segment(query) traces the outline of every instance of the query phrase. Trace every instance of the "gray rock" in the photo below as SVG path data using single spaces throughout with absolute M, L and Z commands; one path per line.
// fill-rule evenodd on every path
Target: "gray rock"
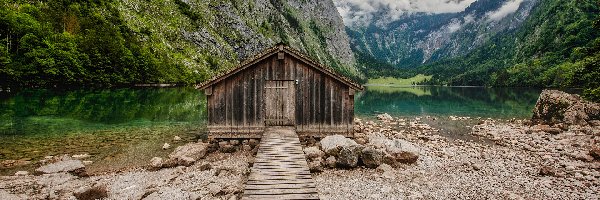
M 226 144 L 224 145 L 220 145 L 220 149 L 219 150 L 224 153 L 232 153 L 236 151 L 236 147 L 230 144 Z
M 377 119 L 384 121 L 392 121 L 393 119 L 394 118 L 387 113 L 385 113 L 383 114 L 377 115 Z
M 25 176 L 29 175 L 29 172 L 27 171 L 17 171 L 15 174 L 15 176 Z
M 73 193 L 73 194 L 76 198 L 81 200 L 94 199 L 103 199 L 108 197 L 108 192 L 106 186 L 102 185 L 98 186 L 81 188 Z
M 382 164 L 385 153 L 384 151 L 376 149 L 373 147 L 367 147 L 362 150 L 361 154 L 361 158 L 364 165 L 369 168 L 375 168 Z
M 64 172 L 74 172 L 78 170 L 84 169 L 85 167 L 82 162 L 83 161 L 77 160 L 64 160 L 66 161 L 61 161 L 43 166 L 34 170 L 38 173 L 45 174 L 57 173 Z
M 326 154 L 318 148 L 313 146 L 314 147 L 310 147 L 304 148 L 304 152 L 306 157 L 311 160 L 322 157 Z
M 242 145 L 242 150 L 245 151 L 249 152 L 252 151 L 252 147 L 249 145 L 246 144 Z
M 588 121 L 596 120 L 600 119 L 600 104 L 586 101 L 582 99 L 579 95 L 575 95 L 556 90 L 543 90 L 540 96 L 533 111 L 532 121 L 535 123 L 546 124 L 553 124 L 564 123 L 570 125 L 588 125 Z
M 324 171 L 323 170 L 323 168 L 320 161 L 312 161 L 308 163 L 308 166 L 311 173 L 320 172 Z
M 538 174 L 542 176 L 556 176 L 556 172 L 555 169 L 549 166 L 545 166 L 541 167 Z
M 170 144 L 166 143 L 164 143 L 164 145 L 162 147 L 163 150 L 169 149 L 170 148 Z
M 209 170 L 213 168 L 211 164 L 212 163 L 207 162 L 203 162 L 199 167 L 200 170 L 204 171 Z
M 161 168 L 163 164 L 163 159 L 159 157 L 153 157 L 150 162 L 151 162 L 150 166 L 154 168 Z
M 482 166 L 479 164 L 473 164 L 471 165 L 473 169 L 477 171 L 481 170 Z
M 341 135 L 335 135 L 331 136 L 328 136 L 324 138 L 320 141 L 321 146 L 324 152 L 328 155 L 330 155 L 337 156 L 338 152 L 344 147 L 355 145 L 359 145 L 356 142 L 352 140 Z
M 330 168 L 335 168 L 336 166 L 336 158 L 333 156 L 329 156 L 325 161 L 325 165 Z
M 349 168 L 353 168 L 357 166 L 359 159 L 359 157 L 361 153 L 364 148 L 362 145 L 355 144 L 355 145 L 340 146 L 342 147 L 337 156 L 336 157 L 336 164 L 338 167 Z
M 188 143 L 188 144 L 181 146 L 177 147 L 174 152 L 172 152 L 169 156 L 169 162 L 173 162 L 177 165 L 191 166 L 189 165 L 191 165 L 198 160 L 205 157 L 206 155 L 209 144 L 205 143 Z
M 588 154 L 596 160 L 600 160 L 600 147 L 593 147 L 589 150 Z
M 248 143 L 251 147 L 254 147 L 259 144 L 259 141 L 255 139 L 250 139 L 249 138 Z
M 384 164 L 379 165 L 376 169 L 376 171 L 381 173 L 389 171 L 393 171 L 393 168 L 389 165 L 384 163 Z

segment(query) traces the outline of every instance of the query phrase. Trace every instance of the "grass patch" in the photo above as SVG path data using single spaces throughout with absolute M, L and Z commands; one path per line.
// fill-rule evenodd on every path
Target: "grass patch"
M 390 77 L 382 77 L 374 79 L 369 79 L 367 83 L 367 85 L 393 85 L 404 86 L 417 85 L 422 82 L 429 80 L 433 77 L 431 76 L 426 76 L 422 74 L 419 74 L 415 76 L 410 78 L 405 79 L 401 79 Z

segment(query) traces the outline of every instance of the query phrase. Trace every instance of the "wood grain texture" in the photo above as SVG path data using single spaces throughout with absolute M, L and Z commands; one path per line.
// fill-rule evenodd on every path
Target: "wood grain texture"
M 354 88 L 319 70 L 295 56 L 291 56 L 285 53 L 282 60 L 276 52 L 241 70 L 236 71 L 234 75 L 226 77 L 206 88 L 211 91 L 211 95 L 207 95 L 207 110 L 209 127 L 208 132 L 210 138 L 234 138 L 225 136 L 228 132 L 236 137 L 251 134 L 259 134 L 251 138 L 260 137 L 260 133 L 246 128 L 289 125 L 294 126 L 298 133 L 307 134 L 325 135 L 342 134 L 353 138 L 354 99 L 353 98 Z
M 270 127 L 265 130 L 260 145 L 256 158 L 244 190 L 243 199 L 319 199 L 317 191 L 306 162 L 298 136 L 292 127 Z

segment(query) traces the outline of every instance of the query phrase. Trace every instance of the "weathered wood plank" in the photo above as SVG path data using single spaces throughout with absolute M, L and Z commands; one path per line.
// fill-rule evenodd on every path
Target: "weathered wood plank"
M 247 182 L 242 199 L 318 199 L 318 194 L 307 165 L 298 137 L 292 127 L 271 127 L 266 129 L 260 144 L 259 150 Z

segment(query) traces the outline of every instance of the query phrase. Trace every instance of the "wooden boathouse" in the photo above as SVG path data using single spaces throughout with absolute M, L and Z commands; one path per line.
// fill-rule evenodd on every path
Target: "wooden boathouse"
M 327 135 L 338 134 L 353 138 L 354 100 L 355 92 L 363 89 L 361 85 L 355 83 L 347 78 L 335 73 L 333 70 L 314 61 L 296 50 L 281 44 L 278 44 L 247 60 L 231 70 L 199 85 L 198 89 L 203 89 L 207 97 L 208 119 L 208 128 L 209 138 L 261 138 L 263 131 L 270 126 L 292 126 L 300 136 L 306 136 L 323 137 Z

